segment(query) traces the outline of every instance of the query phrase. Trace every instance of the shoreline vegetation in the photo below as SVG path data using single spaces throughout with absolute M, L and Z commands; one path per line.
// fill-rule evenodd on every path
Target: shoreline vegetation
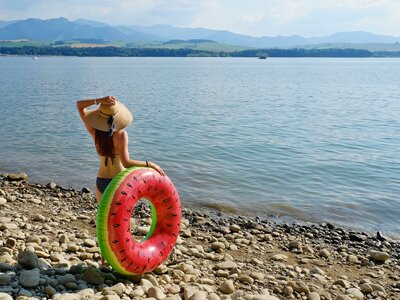
M 353 49 L 349 48 L 343 49 L 336 49 L 332 48 L 322 49 L 308 49 L 304 48 L 284 49 L 253 49 L 237 51 L 214 51 L 190 49 L 148 48 L 132 48 L 108 46 L 102 47 L 73 47 L 61 46 L 57 47 L 45 46 L 23 46 L 19 47 L 0 47 L 0 55 L 49 56 L 67 56 L 90 57 L 309 57 L 354 58 L 369 58 L 400 57 L 400 51 L 372 51 L 361 49 Z
M 172 255 L 159 267 L 150 273 L 131 277 L 122 276 L 114 272 L 107 266 L 102 265 L 96 238 L 95 223 L 97 205 L 94 194 L 87 188 L 80 190 L 62 187 L 52 182 L 45 185 L 29 182 L 26 174 L 0 174 L 0 299 L 156 299 L 182 299 L 187 300 L 216 299 L 253 299 L 257 300 L 298 299 L 312 300 L 399 299 L 400 291 L 400 242 L 389 239 L 379 232 L 375 235 L 344 229 L 332 224 L 305 224 L 277 223 L 265 217 L 242 217 L 209 210 L 191 210 L 184 207 L 180 235 Z M 134 210 L 140 221 L 131 220 L 131 229 L 144 236 L 151 225 L 149 210 L 145 205 L 137 205 Z

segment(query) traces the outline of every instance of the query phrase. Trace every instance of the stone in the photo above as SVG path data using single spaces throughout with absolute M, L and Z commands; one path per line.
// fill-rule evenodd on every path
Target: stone
M 196 292 L 191 296 L 189 300 L 207 300 L 207 293 L 204 291 L 198 291 Z
M 10 275 L 8 274 L 4 274 L 0 273 L 0 285 L 7 286 L 5 285 L 9 285 L 12 279 Z
M 114 292 L 118 295 L 121 296 L 123 295 L 125 290 L 126 290 L 126 288 L 125 284 L 124 284 L 120 282 L 121 283 L 118 283 L 109 288 L 108 289 Z
M 67 246 L 67 251 L 74 252 L 74 253 L 78 251 L 79 251 L 80 247 L 77 244 L 73 243 L 68 243 Z
M 278 300 L 280 299 L 276 297 L 271 295 L 255 295 L 248 299 L 255 300 Z
M 6 245 L 6 247 L 13 249 L 16 245 L 17 243 L 16 239 L 12 238 L 8 238 L 5 245 Z
M 47 295 L 51 297 L 53 297 L 57 292 L 54 288 L 50 286 L 46 286 L 44 290 L 46 294 Z
M 156 298 L 157 300 L 164 299 L 166 297 L 162 289 L 158 287 L 152 286 L 154 287 L 150 287 L 147 292 L 147 295 L 150 297 Z
M 91 193 L 91 190 L 87 187 L 83 187 L 81 191 L 83 192 L 81 193 Z
M 221 250 L 226 248 L 224 243 L 220 242 L 215 242 L 211 244 L 211 249 L 217 252 Z
M 60 234 L 59 241 L 61 244 L 66 243 L 70 242 L 69 241 L 69 239 L 67 235 L 63 234 L 61 236 Z
M 321 249 L 319 253 L 321 257 L 325 258 L 329 258 L 330 254 L 331 253 L 327 250 L 329 249 Z
M 285 255 L 281 254 L 277 254 L 273 255 L 271 259 L 275 261 L 285 261 L 289 258 Z
M 57 186 L 57 184 L 53 182 L 50 182 L 45 186 L 51 189 L 55 189 Z
M 254 279 L 250 276 L 246 274 L 243 274 L 238 277 L 239 282 L 243 283 L 252 284 L 254 283 Z
M 358 261 L 358 257 L 355 255 L 348 255 L 347 260 L 350 264 L 356 264 Z
M 21 271 L 19 278 L 19 282 L 22 287 L 27 288 L 33 288 L 39 285 L 40 278 L 40 274 L 38 269 L 35 269 L 31 270 L 27 270 Z
M 307 299 L 310 300 L 319 300 L 321 299 L 319 294 L 316 292 L 312 292 L 308 294 Z
M 0 292 L 0 300 L 13 300 L 13 299 L 10 295 L 6 293 Z
M 117 295 L 107 295 L 102 297 L 98 300 L 121 300 L 121 298 Z
M 220 289 L 222 293 L 227 294 L 233 294 L 231 293 L 235 292 L 235 288 L 232 280 L 226 280 L 220 285 L 219 289 Z
M 220 298 L 217 294 L 213 293 L 212 293 L 208 295 L 208 300 L 220 300 Z
M 352 300 L 354 299 L 346 295 L 339 295 L 334 299 L 337 300 Z
M 389 254 L 385 252 L 379 251 L 372 251 L 371 250 L 370 255 L 373 261 L 380 263 L 384 263 L 385 261 L 389 259 Z
M 346 294 L 352 295 L 353 296 L 357 299 L 361 300 L 364 299 L 364 295 L 359 289 L 355 288 L 350 288 L 346 290 Z
M 46 220 L 46 216 L 45 218 L 44 216 L 40 214 L 37 214 L 33 216 L 33 221 L 43 222 Z
M 38 257 L 35 252 L 29 251 L 23 251 L 18 254 L 18 263 L 24 267 L 24 268 L 29 269 L 37 268 L 39 265 Z
M 168 294 L 175 294 L 179 293 L 181 288 L 180 287 L 179 285 L 175 284 L 173 284 L 168 290 Z
M 371 287 L 373 290 L 374 291 L 378 291 L 382 292 L 386 294 L 386 292 L 383 286 L 378 284 L 375 284 L 371 283 Z
M 229 227 L 229 228 L 231 232 L 235 233 L 240 232 L 241 229 L 239 225 L 235 224 L 234 224 Z
M 218 263 L 215 267 L 215 269 L 220 270 L 228 270 L 232 269 L 237 268 L 237 264 L 235 262 L 231 261 L 223 261 L 225 262 Z
M 1 197 L 0 198 L 0 206 L 4 205 L 8 202 L 7 201 L 5 198 Z
M 360 288 L 362 293 L 368 294 L 373 292 L 373 288 L 371 287 L 372 286 L 366 283 L 365 283 L 363 284 L 362 284 Z
M 291 281 L 287 283 L 289 284 L 288 285 L 294 289 L 294 291 L 301 293 L 302 292 L 308 293 L 309 292 L 309 288 L 308 287 L 304 282 L 300 281 Z
M 91 239 L 85 239 L 84 241 L 84 245 L 88 247 L 95 247 L 96 245 L 96 241 L 95 241 Z
M 75 283 L 76 281 L 76 279 L 74 275 L 72 274 L 66 274 L 59 278 L 59 282 L 61 285 L 65 285 L 67 283 L 71 283 L 71 282 Z
M 18 173 L 14 174 L 8 174 L 7 179 L 9 181 L 21 181 L 26 180 L 24 181 L 28 180 L 28 175 L 25 173 Z
M 104 283 L 103 273 L 99 270 L 94 268 L 89 268 L 83 272 L 83 280 L 84 280 L 88 283 L 92 284 L 97 285 Z
M 350 282 L 346 281 L 348 280 L 341 279 L 339 279 L 333 282 L 335 283 L 332 284 L 337 285 L 338 285 L 342 287 L 348 289 L 346 288 L 350 288 Z
M 290 250 L 295 249 L 301 249 L 301 243 L 298 241 L 291 241 L 288 246 Z

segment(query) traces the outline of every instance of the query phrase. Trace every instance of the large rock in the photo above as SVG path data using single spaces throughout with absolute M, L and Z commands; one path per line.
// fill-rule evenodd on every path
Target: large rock
M 24 267 L 24 268 L 29 269 L 37 268 L 39 266 L 38 257 L 36 254 L 36 253 L 29 251 L 23 251 L 18 254 L 18 263 Z
M 27 288 L 32 288 L 37 286 L 38 285 L 39 285 L 40 278 L 40 274 L 38 269 L 34 269 L 32 270 L 25 270 L 20 273 L 19 282 L 22 287 Z
M 28 180 L 28 175 L 24 173 L 18 173 L 16 174 L 8 174 L 7 179 L 7 180 L 12 181 L 17 181 Z

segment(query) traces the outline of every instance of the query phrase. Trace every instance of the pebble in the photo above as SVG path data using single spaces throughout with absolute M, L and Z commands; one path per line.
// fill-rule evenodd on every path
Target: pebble
M 39 266 L 38 257 L 35 252 L 29 251 L 23 251 L 18 254 L 18 263 L 24 267 L 24 268 L 29 269 L 37 268 Z
M 190 298 L 190 300 L 207 300 L 207 293 L 204 291 L 198 291 L 194 293 Z
M 329 250 L 327 249 L 324 249 L 320 250 L 320 256 L 324 258 L 329 258 L 330 254 Z
M 91 239 L 85 239 L 84 241 L 84 245 L 88 247 L 95 247 L 96 245 L 96 241 L 95 241 Z
M 162 289 L 158 287 L 153 287 L 155 286 L 148 288 L 147 295 L 150 297 L 152 297 L 158 300 L 163 299 L 166 297 Z
M 294 291 L 301 293 L 302 292 L 308 293 L 309 292 L 309 288 L 308 287 L 304 282 L 300 281 L 291 281 L 287 283 L 289 284 L 288 285 L 294 289 Z
M 273 255 L 271 259 L 275 261 L 287 261 L 288 257 L 286 255 L 282 254 L 277 254 Z
M 89 268 L 83 272 L 83 279 L 87 282 L 95 285 L 102 284 L 104 281 L 103 274 L 100 270 L 93 268 Z
M 231 293 L 235 292 L 235 288 L 232 280 L 226 280 L 221 284 L 219 289 L 220 289 L 222 293 L 227 294 L 233 294 Z
M 349 294 L 355 297 L 356 298 L 361 300 L 364 299 L 364 295 L 359 289 L 355 288 L 350 288 L 346 290 L 346 294 Z
M 19 282 L 22 287 L 28 288 L 32 288 L 37 286 L 38 285 L 39 285 L 40 278 L 40 274 L 38 269 L 35 269 L 31 270 L 25 270 L 21 271 L 19 278 Z
M 219 262 L 216 266 L 215 264 L 215 269 L 220 270 L 227 270 L 237 268 L 237 264 L 235 262 L 231 261 L 225 261 L 220 263 Z
M 6 293 L 0 292 L 0 300 L 13 300 L 13 299 L 10 295 Z
M 385 261 L 389 259 L 389 257 L 390 257 L 388 253 L 380 251 L 372 251 L 371 250 L 370 255 L 373 261 L 380 263 L 384 263 Z
M 53 190 L 37 186 L 24 190 L 27 183 L 15 185 L 0 180 L 0 196 L 8 201 L 0 210 L 0 293 L 8 293 L 18 300 L 43 299 L 139 299 L 214 300 L 265 299 L 269 300 L 286 299 L 316 300 L 357 299 L 395 299 L 400 290 L 399 260 L 398 255 L 399 244 L 387 238 L 383 240 L 360 233 L 350 233 L 338 227 L 314 224 L 310 225 L 276 224 L 269 220 L 261 218 L 251 220 L 246 217 L 212 218 L 205 214 L 184 209 L 182 221 L 182 235 L 178 237 L 176 246 L 167 261 L 150 273 L 133 277 L 122 276 L 103 266 L 99 267 L 100 255 L 95 234 L 96 202 L 93 195 L 57 186 Z M 29 270 L 37 273 L 33 287 L 24 287 L 21 283 Z M 140 224 L 144 233 L 149 227 L 149 221 Z M 24 210 L 24 205 L 29 205 L 33 211 Z M 45 218 L 45 222 L 32 222 Z M 12 210 L 8 202 L 15 204 Z
M 0 198 L 0 206 L 4 205 L 8 202 L 7 201 L 5 198 L 1 197 Z
M 312 292 L 308 294 L 307 299 L 310 300 L 319 300 L 321 299 L 320 295 L 316 292 Z
M 8 274 L 1 274 L 0 272 L 0 286 L 3 285 L 3 286 L 5 285 L 9 285 L 12 279 L 10 275 Z

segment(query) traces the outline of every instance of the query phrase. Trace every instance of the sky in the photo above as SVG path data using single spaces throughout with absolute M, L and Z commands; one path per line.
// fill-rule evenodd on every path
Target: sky
M 243 34 L 255 36 L 300 35 L 307 37 L 321 36 L 344 31 L 367 31 L 373 33 L 400 36 L 400 0 L 0 0 L 0 20 L 14 20 L 30 18 L 37 18 L 46 19 L 60 17 L 65 17 L 71 20 L 82 18 L 104 22 L 113 25 L 141 25 L 168 24 L 180 27 L 203 27 L 213 29 L 221 29 Z

